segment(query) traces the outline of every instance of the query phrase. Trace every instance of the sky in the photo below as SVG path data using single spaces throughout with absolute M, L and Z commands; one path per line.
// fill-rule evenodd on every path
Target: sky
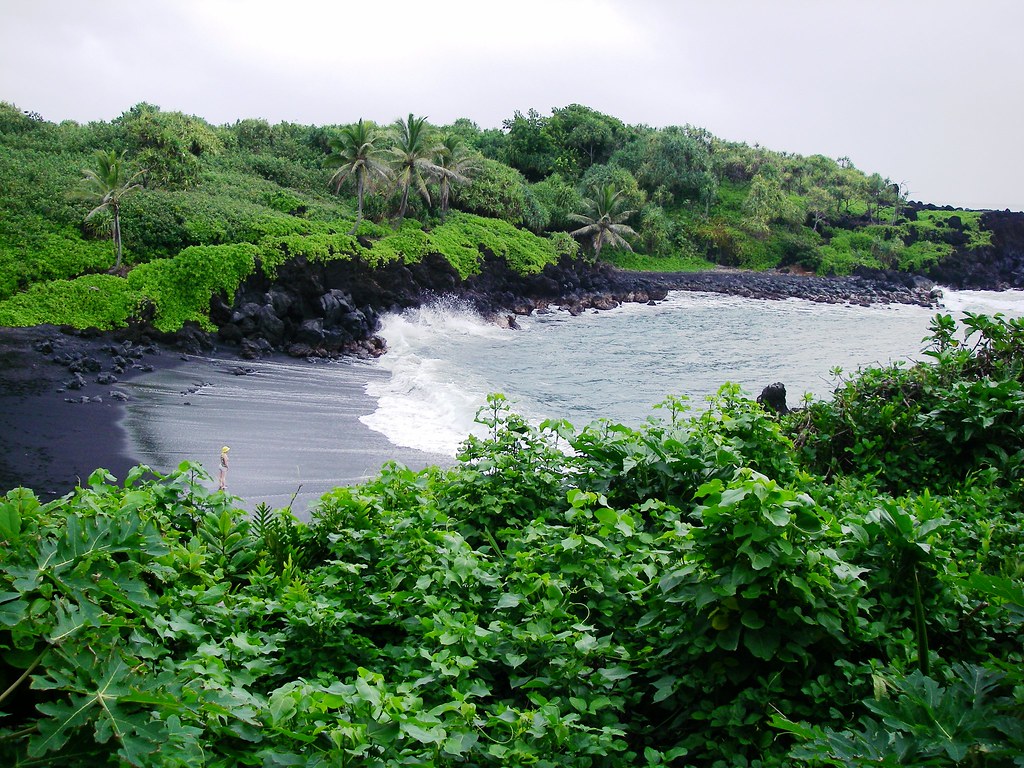
M 0 0 L 0 99 L 55 122 L 111 120 L 141 101 L 227 125 L 245 117 L 317 125 L 344 124 L 362 118 L 387 123 L 413 112 L 440 126 L 463 116 L 488 129 L 532 107 L 543 115 L 571 103 L 583 104 L 631 124 L 700 126 L 723 138 L 787 152 L 849 158 L 856 167 L 903 184 L 912 199 L 959 207 L 1024 210 L 1024 44 L 1024 0 L 439 0 L 274 0 Z

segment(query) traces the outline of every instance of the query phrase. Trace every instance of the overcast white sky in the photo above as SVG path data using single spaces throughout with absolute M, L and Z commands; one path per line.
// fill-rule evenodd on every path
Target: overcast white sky
M 375 0 L 0 0 L 0 99 L 41 114 L 46 120 L 111 120 L 141 100 L 196 115 L 218 125 L 249 117 L 320 125 L 350 122 L 362 117 L 386 123 L 412 112 L 440 125 L 464 116 L 487 128 L 532 107 L 547 116 L 552 108 L 579 102 L 632 124 L 701 126 L 724 138 L 802 154 L 848 155 L 857 167 L 907 184 L 912 199 L 969 207 L 1024 210 L 1024 0 L 502 0 Z

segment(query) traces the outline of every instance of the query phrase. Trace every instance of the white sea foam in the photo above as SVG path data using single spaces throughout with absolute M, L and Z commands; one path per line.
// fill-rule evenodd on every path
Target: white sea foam
M 449 299 L 384 318 L 380 334 L 388 342 L 388 352 L 379 362 L 380 368 L 391 375 L 385 379 L 366 384 L 366 392 L 377 400 L 376 410 L 360 419 L 367 426 L 383 434 L 395 445 L 454 457 L 461 442 L 478 426 L 474 422 L 476 412 L 484 403 L 489 390 L 487 382 L 475 376 L 459 363 L 460 353 L 471 354 L 476 343 L 483 342 L 487 346 L 499 343 L 509 332 L 485 321 L 467 306 Z
M 1000 313 L 1008 317 L 1017 317 L 1024 316 L 1024 291 L 1020 290 L 997 291 L 987 291 L 967 290 L 959 291 L 942 287 L 943 295 L 941 302 L 943 308 L 952 313 L 960 314 L 966 311 L 976 313 L 992 315 Z

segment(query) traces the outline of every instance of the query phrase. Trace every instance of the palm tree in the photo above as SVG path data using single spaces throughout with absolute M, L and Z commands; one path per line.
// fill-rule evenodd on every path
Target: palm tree
M 435 145 L 431 143 L 426 117 L 417 118 L 410 113 L 405 121 L 400 119 L 395 122 L 396 133 L 395 144 L 390 150 L 396 182 L 402 189 L 402 198 L 395 225 L 400 225 L 407 211 L 410 188 L 415 185 L 420 194 L 429 205 L 430 200 L 426 179 L 437 174 L 437 166 L 430 160 L 436 154 Z
M 111 233 L 116 255 L 115 269 L 121 269 L 122 251 L 120 220 L 120 206 L 123 195 L 141 186 L 136 180 L 145 172 L 140 170 L 129 176 L 124 151 L 119 155 L 112 151 L 97 150 L 93 157 L 93 165 L 82 170 L 84 176 L 80 191 L 83 198 L 97 205 L 85 216 L 85 220 L 89 221 L 101 213 L 109 211 L 112 216 Z
M 335 193 L 339 191 L 341 186 L 349 176 L 355 176 L 357 199 L 357 217 L 350 234 L 355 234 L 362 219 L 364 194 L 367 190 L 372 188 L 375 178 L 386 179 L 388 174 L 388 169 L 382 158 L 382 149 L 376 145 L 380 135 L 375 126 L 360 119 L 356 124 L 346 126 L 342 128 L 340 137 L 330 139 L 328 143 L 332 151 L 326 160 L 327 166 L 338 168 L 329 181 L 334 185 Z
M 602 247 L 606 244 L 616 247 L 623 247 L 632 252 L 630 244 L 625 240 L 625 235 L 636 236 L 636 232 L 624 223 L 635 211 L 621 211 L 621 193 L 612 183 L 595 189 L 594 199 L 583 200 L 591 215 L 570 214 L 568 218 L 586 225 L 570 233 L 575 237 L 591 236 L 596 258 L 599 258 Z
M 441 216 L 442 223 L 445 220 L 449 205 L 449 198 L 452 184 L 465 184 L 469 182 L 469 177 L 479 168 L 476 155 L 469 152 L 460 138 L 454 134 L 446 133 L 437 146 L 434 161 L 435 168 L 434 175 L 438 179 Z

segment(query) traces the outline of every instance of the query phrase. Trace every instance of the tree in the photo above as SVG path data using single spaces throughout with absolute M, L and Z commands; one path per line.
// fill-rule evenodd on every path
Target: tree
M 388 168 L 382 157 L 383 151 L 376 143 L 380 137 L 375 126 L 361 119 L 355 124 L 342 127 L 339 137 L 330 139 L 328 143 L 332 151 L 325 162 L 329 167 L 338 168 L 330 180 L 337 194 L 342 184 L 351 176 L 355 178 L 357 201 L 357 217 L 350 234 L 355 234 L 362 219 L 364 195 L 367 189 L 372 187 L 374 180 L 387 178 Z
M 575 237 L 591 237 L 595 258 L 599 258 L 601 249 L 606 244 L 616 247 L 623 247 L 631 251 L 631 246 L 625 239 L 625 235 L 636 236 L 636 232 L 624 223 L 635 211 L 629 210 L 623 211 L 619 192 L 614 185 L 608 184 L 595 190 L 594 198 L 583 201 L 590 215 L 572 214 L 570 218 L 585 225 L 570 234 Z
M 547 119 L 543 117 L 534 109 L 530 109 L 525 117 L 520 111 L 515 111 L 513 119 L 503 121 L 503 126 L 508 135 L 502 160 L 519 171 L 531 182 L 541 181 L 556 170 L 558 149 L 549 132 Z
M 584 173 L 579 185 L 580 193 L 585 194 L 589 191 L 598 190 L 610 185 L 614 187 L 619 196 L 620 207 L 635 211 L 641 210 L 648 200 L 647 192 L 641 188 L 633 174 L 627 168 L 613 163 L 592 166 Z
M 93 166 L 83 168 L 82 197 L 97 205 L 84 217 L 87 222 L 104 212 L 108 212 L 112 215 L 111 234 L 115 252 L 115 269 L 121 269 L 122 251 L 120 220 L 120 211 L 121 201 L 125 194 L 141 186 L 137 181 L 144 172 L 140 170 L 129 176 L 124 151 L 119 155 L 113 151 L 96 150 L 93 157 Z
M 194 187 L 200 183 L 203 157 L 216 154 L 222 149 L 222 143 L 215 132 L 204 120 L 178 112 L 163 112 L 154 105 L 139 103 L 115 121 L 125 130 L 128 145 L 139 164 L 146 168 L 146 187 L 154 183 L 169 188 L 185 189 Z
M 769 165 L 762 169 L 754 178 L 747 196 L 743 203 L 742 209 L 745 216 L 744 222 L 753 232 L 765 236 L 770 230 L 769 223 L 787 216 L 788 202 L 779 183 L 777 169 Z
M 579 104 L 572 104 L 561 109 L 554 109 L 548 121 L 548 131 L 562 152 L 558 164 L 569 171 L 581 172 L 593 165 L 607 162 L 616 147 L 616 143 L 625 133 L 625 127 L 621 121 Z
M 828 223 L 828 216 L 831 209 L 831 199 L 828 192 L 824 188 L 817 186 L 813 186 L 808 191 L 806 195 L 806 209 L 813 224 L 812 229 L 814 232 L 818 232 L 820 226 Z
M 434 173 L 439 185 L 439 197 L 441 220 L 445 220 L 449 205 L 449 200 L 452 184 L 467 184 L 478 168 L 478 157 L 469 151 L 458 135 L 451 133 L 445 133 L 436 148 L 434 159 L 435 168 Z
M 240 148 L 256 153 L 273 150 L 273 130 L 267 120 L 249 118 L 237 121 L 230 130 Z
M 694 128 L 671 126 L 662 130 L 651 130 L 639 135 L 636 139 L 613 156 L 612 162 L 623 166 L 631 171 L 642 188 L 651 194 L 662 188 L 671 194 L 675 205 L 689 199 L 702 203 L 708 212 L 717 188 L 717 180 L 713 172 L 708 140 Z
M 888 188 L 891 183 L 889 179 L 881 177 L 879 173 L 874 173 L 866 179 L 866 192 L 868 201 L 867 214 L 868 220 L 877 224 L 879 210 L 882 206 Z
M 396 182 L 402 189 L 402 196 L 396 224 L 400 224 L 407 212 L 410 189 L 414 186 L 429 205 L 430 199 L 426 181 L 428 177 L 436 176 L 437 166 L 431 161 L 436 153 L 436 145 L 431 143 L 429 129 L 425 117 L 415 117 L 411 112 L 405 121 L 400 119 L 395 122 L 396 136 L 395 143 L 391 150 L 394 173 Z
M 890 203 L 893 207 L 891 222 L 893 226 L 897 223 L 902 207 L 906 202 L 909 195 L 909 191 L 906 182 L 891 183 L 888 188 L 889 190 L 889 199 Z
M 526 197 L 527 191 L 527 184 L 522 174 L 514 168 L 495 160 L 481 158 L 472 183 L 460 192 L 460 209 L 483 216 L 504 220 L 517 225 L 522 223 L 528 206 Z
M 543 181 L 529 186 L 535 199 L 546 211 L 548 220 L 546 226 L 551 229 L 558 230 L 567 230 L 570 226 L 570 215 L 581 209 L 582 205 L 582 196 L 575 186 L 564 180 L 560 175 L 554 174 Z

